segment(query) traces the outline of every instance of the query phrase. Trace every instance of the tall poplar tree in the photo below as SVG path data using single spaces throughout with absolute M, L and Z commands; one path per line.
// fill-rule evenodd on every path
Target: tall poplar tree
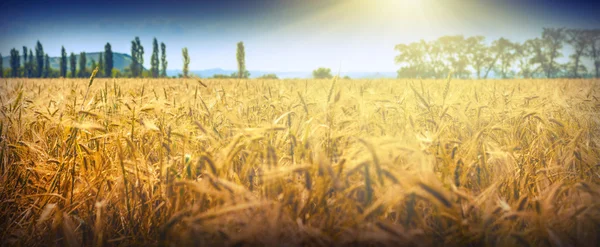
M 104 59 L 105 62 L 104 71 L 106 77 L 112 77 L 113 61 L 113 55 L 110 43 L 107 43 L 105 46 Z
M 236 55 L 238 67 L 238 75 L 237 73 L 238 78 L 245 78 L 249 77 L 247 75 L 245 60 L 245 51 L 243 42 L 238 42 L 237 45 L 237 50 Z
M 133 77 L 137 77 L 142 75 L 143 67 L 143 56 L 144 50 L 142 45 L 141 44 L 139 37 L 134 37 L 136 38 L 132 41 L 131 52 L 132 62 L 130 66 L 131 71 Z
M 77 60 L 75 54 L 72 52 L 71 51 L 70 58 L 70 64 L 71 78 L 76 78 L 76 68 Z
M 67 76 L 67 54 L 65 49 L 63 45 L 61 49 L 60 67 L 60 77 L 66 78 Z
M 44 58 L 45 54 L 43 48 L 43 47 L 39 40 L 38 39 L 35 50 L 36 62 L 36 77 L 38 77 L 38 78 L 43 76 L 44 68 Z
M 30 48 L 29 52 L 28 73 L 29 77 L 34 77 L 34 74 L 35 76 L 37 72 L 34 71 L 35 67 L 34 68 L 33 53 L 31 49 Z
M 79 63 L 79 77 L 85 78 L 87 73 L 86 68 L 87 59 L 86 58 L 86 54 L 85 52 L 81 52 L 80 54 Z
M 156 38 L 154 38 L 153 41 L 153 48 L 151 58 L 151 73 L 153 78 L 157 78 L 159 74 L 159 52 L 158 43 Z
M 44 66 L 43 70 L 42 77 L 47 78 L 50 76 L 50 63 L 48 54 L 45 54 L 44 59 Z
M 19 75 L 20 61 L 20 57 L 19 52 L 17 49 L 13 48 L 10 52 L 10 57 L 11 75 L 13 77 L 18 77 Z
M 23 46 L 23 77 L 27 78 L 28 77 L 29 77 L 28 71 L 29 71 L 28 54 L 28 50 L 26 46 Z
M 189 67 L 190 60 L 187 47 L 185 47 L 182 49 L 183 63 L 183 75 L 186 79 L 188 77 Z
M 104 77 L 104 67 L 105 65 L 103 57 L 104 57 L 102 52 L 101 54 L 100 52 L 99 57 L 99 59 L 97 67 L 98 67 L 98 72 L 100 76 L 100 77 Z M 95 69 L 94 67 L 93 69 Z
M 167 65 L 168 63 L 166 59 L 166 46 L 165 44 L 161 42 L 161 62 L 162 66 L 161 75 L 162 77 L 166 77 L 167 75 L 166 71 L 167 69 Z

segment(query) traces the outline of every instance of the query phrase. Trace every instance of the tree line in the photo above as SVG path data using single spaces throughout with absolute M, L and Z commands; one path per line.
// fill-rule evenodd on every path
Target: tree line
M 452 71 L 455 78 L 488 78 L 492 71 L 498 78 L 548 78 L 567 77 L 572 78 L 593 77 L 600 78 L 600 29 L 591 30 L 558 28 L 544 28 L 541 37 L 532 38 L 521 43 L 511 41 L 505 38 L 500 38 L 487 45 L 483 36 L 464 37 L 463 35 L 445 36 L 429 42 L 423 40 L 407 44 L 397 44 L 394 49 L 399 52 L 394 61 L 402 66 L 397 72 L 399 78 L 444 78 Z M 564 45 L 569 45 L 573 50 L 568 63 L 560 63 L 556 60 L 563 56 L 562 51 Z M 583 59 L 592 60 L 593 72 L 582 63 Z
M 168 62 L 166 56 L 166 45 L 161 41 L 160 48 L 156 38 L 153 39 L 152 46 L 152 54 L 150 60 L 151 68 L 148 70 L 143 67 L 144 59 L 144 50 L 139 37 L 135 37 L 131 42 L 131 61 L 129 65 L 121 71 L 114 67 L 114 62 L 112 48 L 110 43 L 106 43 L 104 50 L 99 56 L 98 61 L 91 59 L 91 67 L 87 67 L 87 58 L 85 52 L 79 53 L 79 58 L 72 52 L 68 57 L 64 46 L 62 46 L 58 70 L 51 68 L 48 54 L 44 53 L 42 44 L 38 41 L 35 50 L 35 58 L 31 49 L 23 45 L 23 55 L 15 48 L 11 49 L 9 58 L 10 68 L 4 69 L 2 56 L 0 53 L 0 77 L 48 78 L 85 78 L 90 76 L 93 69 L 99 67 L 98 77 L 164 78 L 167 77 L 167 70 Z M 217 78 L 249 78 L 250 74 L 246 69 L 245 64 L 245 53 L 243 42 L 237 43 L 237 50 L 236 57 L 239 70 L 231 75 L 216 75 Z M 187 48 L 182 48 L 183 68 L 183 73 L 179 77 L 189 77 L 189 67 L 190 59 Z M 275 75 L 269 75 L 271 79 Z

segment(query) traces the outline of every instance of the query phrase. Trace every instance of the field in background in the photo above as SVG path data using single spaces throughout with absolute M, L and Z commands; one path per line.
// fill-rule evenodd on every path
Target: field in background
M 88 90 L 89 80 L 46 79 L 0 79 L 0 147 L 0 245 L 57 245 L 86 246 L 146 244 L 155 245 L 301 245 L 318 246 L 364 244 L 399 246 L 414 245 L 597 246 L 600 242 L 600 98 L 599 80 L 490 80 L 486 81 L 354 80 L 198 80 L 95 79 Z

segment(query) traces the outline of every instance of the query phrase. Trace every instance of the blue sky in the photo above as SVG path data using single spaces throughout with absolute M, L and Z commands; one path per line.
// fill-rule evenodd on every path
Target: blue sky
M 235 48 L 238 41 L 245 42 L 247 67 L 251 70 L 308 71 L 321 66 L 330 67 L 336 71 L 395 71 L 398 67 L 393 61 L 395 44 L 420 40 L 431 40 L 445 34 L 485 35 L 489 42 L 502 36 L 518 42 L 539 36 L 543 27 L 600 28 L 600 4 L 591 1 L 489 0 L 290 0 L 257 1 L 247 0 L 199 1 L 85 1 L 8 1 L 0 2 L 0 53 L 6 56 L 11 48 L 16 47 L 21 51 L 23 45 L 33 48 L 38 39 L 50 56 L 59 56 L 61 44 L 71 53 L 102 51 L 106 42 L 110 42 L 115 52 L 130 53 L 130 41 L 136 36 L 140 37 L 145 49 L 145 65 L 149 66 L 153 37 L 166 44 L 170 70 L 182 68 L 181 49 L 188 46 L 192 70 L 213 68 L 236 69 Z

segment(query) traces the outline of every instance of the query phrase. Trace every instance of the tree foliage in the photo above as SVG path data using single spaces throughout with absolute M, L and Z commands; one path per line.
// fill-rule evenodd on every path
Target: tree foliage
M 20 57 L 19 52 L 17 49 L 13 48 L 10 52 L 10 57 L 11 75 L 13 77 L 18 77 L 19 75 L 20 61 Z
M 35 47 L 36 65 L 36 77 L 43 77 L 44 63 L 44 57 L 45 55 L 42 44 L 41 45 L 40 41 L 37 41 L 36 48 Z
M 190 60 L 187 47 L 185 47 L 182 49 L 183 65 L 183 75 L 186 79 L 188 76 L 189 70 L 189 66 Z
M 130 65 L 130 69 L 133 77 L 138 77 L 142 76 L 143 66 L 143 58 L 144 50 L 140 40 L 139 37 L 135 37 L 135 38 L 131 43 L 131 54 L 132 62 Z
M 156 38 L 154 38 L 153 41 L 153 48 L 151 58 L 151 69 L 152 77 L 154 78 L 158 78 L 159 74 L 159 50 L 158 43 Z
M 165 44 L 161 42 L 161 66 L 162 64 L 161 75 L 163 77 L 167 77 L 167 73 L 166 72 L 168 63 L 166 59 L 166 46 Z
M 79 58 L 79 72 L 78 76 L 81 78 L 83 78 L 87 77 L 87 71 L 86 67 L 87 61 L 86 54 L 85 52 L 81 52 Z
M 106 43 L 104 53 L 104 64 L 105 62 L 104 69 L 104 75 L 107 77 L 112 77 L 112 72 L 114 67 L 113 54 L 112 49 L 110 43 Z
M 237 48 L 236 55 L 238 68 L 237 77 L 240 78 L 247 78 L 251 75 L 250 74 L 246 69 L 245 56 L 245 48 L 243 42 L 241 42 L 241 41 L 237 43 Z
M 70 58 L 70 66 L 71 78 L 75 78 L 76 76 L 76 70 L 77 60 L 75 54 L 72 52 L 71 51 Z
M 328 79 L 333 77 L 331 73 L 331 69 L 329 68 L 320 67 L 312 72 L 313 78 L 318 79 Z
M 60 77 L 66 78 L 67 76 L 67 54 L 65 49 L 63 45 L 61 48 L 61 57 L 59 63 Z

